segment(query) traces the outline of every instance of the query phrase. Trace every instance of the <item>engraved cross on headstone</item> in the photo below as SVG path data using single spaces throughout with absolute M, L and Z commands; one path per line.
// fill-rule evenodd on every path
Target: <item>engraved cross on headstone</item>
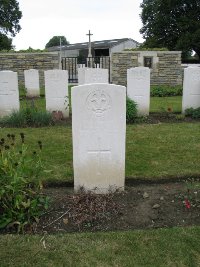
M 93 155 L 97 156 L 98 160 L 98 165 L 97 163 L 98 168 L 97 171 L 97 175 L 101 175 L 102 174 L 101 169 L 102 171 L 102 156 L 106 155 L 110 155 L 111 153 L 110 149 L 106 149 L 102 148 L 101 138 L 99 136 L 98 141 L 98 147 L 99 148 L 95 149 L 88 150 L 88 154 L 95 154 Z

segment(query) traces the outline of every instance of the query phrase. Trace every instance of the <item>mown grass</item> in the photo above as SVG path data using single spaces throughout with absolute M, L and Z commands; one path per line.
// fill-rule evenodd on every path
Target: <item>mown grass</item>
M 181 113 L 182 107 L 182 96 L 172 96 L 170 97 L 151 97 L 150 100 L 150 113 L 160 113 L 167 112 L 169 108 L 173 111 L 171 112 L 180 113 Z M 44 94 L 45 94 L 44 88 L 42 88 L 41 91 L 41 97 L 37 99 L 33 100 L 29 100 L 23 99 L 20 101 L 21 107 L 22 109 L 26 107 L 27 103 L 29 105 L 31 105 L 31 101 L 38 109 L 43 110 L 45 110 L 45 98 Z M 71 111 L 71 91 L 73 86 L 71 84 L 68 88 L 69 92 L 69 99 L 70 113 Z M 21 96 L 25 96 L 24 90 L 21 86 L 20 93 Z
M 182 96 L 174 96 L 172 97 L 151 97 L 150 100 L 150 112 L 153 113 L 157 112 L 160 113 L 167 112 L 169 108 L 172 111 L 170 112 L 181 113 L 182 109 Z
M 127 125 L 126 142 L 126 177 L 133 179 L 139 178 L 159 180 L 158 179 L 174 177 L 175 178 L 191 176 L 200 176 L 200 157 L 198 157 L 200 150 L 200 123 L 181 123 L 167 124 L 150 124 Z M 62 182 L 73 181 L 73 166 L 72 143 L 72 130 L 70 125 L 68 126 L 59 126 L 39 128 L 26 128 L 22 129 L 18 128 L 11 129 L 7 128 L 2 128 L 0 132 L 0 137 L 4 137 L 9 133 L 13 133 L 18 134 L 23 131 L 25 133 L 27 144 L 34 146 L 40 139 L 43 143 L 42 158 L 46 168 L 51 171 L 43 180 L 48 183 L 55 182 Z
M 30 99 L 26 99 L 25 96 L 25 89 L 22 87 L 20 87 L 20 96 L 22 97 L 20 101 L 20 109 L 24 109 L 28 106 L 29 107 L 33 106 L 37 108 L 39 110 L 45 111 L 46 109 L 46 105 L 45 92 L 44 88 L 41 88 L 40 91 L 40 98 Z M 70 112 L 71 114 L 71 90 L 72 86 L 70 85 L 68 88 L 69 100 L 69 104 Z
M 49 266 L 47 267 L 76 266 L 99 266 L 162 267 L 171 267 L 175 266 L 188 267 L 193 267 L 200 266 L 200 227 L 192 227 L 188 228 L 179 228 L 117 232 L 80 233 L 38 236 L 40 235 L 0 235 L 0 266 L 4 267 Z M 139 178 L 152 179 L 157 180 L 162 178 L 200 175 L 200 157 L 198 156 L 200 151 L 200 123 L 190 123 L 164 124 L 152 125 L 143 124 L 133 125 L 127 125 L 126 154 L 126 176 L 132 179 Z M 71 126 L 16 129 L 0 128 L 0 138 L 10 133 L 18 134 L 24 131 L 26 143 L 31 145 L 31 149 L 36 150 L 38 140 L 42 140 L 43 144 L 42 158 L 47 170 L 53 170 L 43 178 L 45 182 L 62 182 L 73 181 L 72 152 L 72 133 Z M 44 108 L 44 99 L 38 99 L 39 107 Z M 154 112 L 161 108 L 153 103 Z M 176 97 L 176 103 L 181 102 L 180 97 Z M 164 101 L 163 104 L 168 109 L 168 102 Z M 161 101 L 164 98 L 157 98 Z
M 71 266 L 75 267 L 94 266 L 106 266 L 155 267 L 171 267 L 175 266 L 186 267 L 195 267 L 200 266 L 200 227 L 192 227 L 190 228 L 177 228 L 140 231 L 96 233 L 81 233 L 53 235 L 46 235 L 43 237 L 37 235 L 33 236 L 17 236 L 10 235 L 0 236 L 0 251 L 1 267 L 11 266 L 20 267 L 32 266 L 39 267 L 51 267 Z
M 32 99 L 24 99 L 20 101 L 20 109 L 25 109 L 27 107 L 36 107 L 38 111 L 39 110 L 44 111 L 46 110 L 46 102 L 45 97 L 40 97 L 42 98 Z
M 199 165 L 200 163 L 198 155 L 200 151 L 200 123 L 182 123 L 178 124 L 174 123 L 174 124 L 135 125 L 129 125 L 127 128 L 126 151 L 126 176 L 133 178 L 137 177 L 140 178 L 153 179 L 175 177 L 180 177 L 196 175 L 200 175 L 200 170 Z

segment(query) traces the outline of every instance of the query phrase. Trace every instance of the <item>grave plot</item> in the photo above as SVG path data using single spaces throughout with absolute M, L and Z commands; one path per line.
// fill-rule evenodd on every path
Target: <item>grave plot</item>
M 126 90 L 123 86 L 104 84 L 93 84 L 74 87 L 72 91 L 72 119 L 73 141 L 73 152 L 74 178 L 75 190 L 77 191 L 82 188 L 87 191 L 91 190 L 98 193 L 106 193 L 115 191 L 117 189 L 124 189 L 125 165 L 125 144 L 126 122 Z
M 185 113 L 185 110 L 189 108 L 196 108 L 200 107 L 200 68 L 198 67 L 189 67 L 185 69 L 184 70 L 184 74 L 183 91 L 182 108 L 182 112 Z
M 24 70 L 24 73 L 25 87 L 27 91 L 27 97 L 39 97 L 40 95 L 39 77 L 39 71 L 35 69 L 30 69 L 28 70 Z
M 65 118 L 69 117 L 69 113 L 68 88 L 68 72 L 64 70 L 47 70 L 49 71 L 45 71 L 45 86 L 46 106 L 46 110 L 52 112 L 62 112 L 63 118 Z
M 9 115 L 14 111 L 18 111 L 20 106 L 19 101 L 18 79 L 17 73 L 16 72 L 8 71 L 0 71 L 0 117 L 3 117 Z
M 135 67 L 137 68 L 132 68 L 127 70 L 127 93 L 128 97 L 137 103 L 138 115 L 143 115 L 141 116 L 149 115 L 150 99 L 150 69 L 145 67 Z
M 108 69 L 94 68 L 86 68 L 82 67 L 84 68 L 78 68 L 78 77 L 79 85 L 87 84 L 100 83 L 108 83 Z

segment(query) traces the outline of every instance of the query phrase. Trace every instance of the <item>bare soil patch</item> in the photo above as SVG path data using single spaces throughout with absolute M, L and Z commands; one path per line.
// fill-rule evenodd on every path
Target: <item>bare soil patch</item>
M 108 195 L 74 194 L 73 188 L 51 188 L 45 189 L 44 193 L 51 197 L 52 201 L 50 209 L 47 213 L 41 216 L 39 223 L 35 223 L 30 231 L 34 233 L 49 233 L 68 232 L 97 231 L 143 229 L 161 228 L 166 227 L 200 225 L 200 189 L 193 183 L 188 185 L 184 182 L 166 182 L 163 184 L 139 184 L 131 186 L 127 186 L 124 191 Z
M 147 183 L 141 182 L 127 186 L 123 192 L 117 192 L 114 194 L 103 195 L 85 194 L 84 193 L 74 194 L 73 187 L 58 187 L 46 188 L 43 193 L 51 198 L 51 203 L 49 209 L 40 218 L 39 222 L 35 222 L 31 227 L 27 228 L 25 232 L 31 234 L 47 234 L 54 233 L 96 231 L 114 231 L 119 230 L 142 229 L 164 228 L 178 226 L 187 226 L 200 225 L 200 191 L 199 182 L 171 182 L 165 181 L 162 183 Z M 1 234 L 9 233 L 13 233 L 15 229 L 5 229 L 0 231 Z

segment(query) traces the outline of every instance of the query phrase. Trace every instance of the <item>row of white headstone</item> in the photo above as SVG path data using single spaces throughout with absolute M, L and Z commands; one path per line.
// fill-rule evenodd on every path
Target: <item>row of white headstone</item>
M 117 190 L 123 190 L 125 181 L 125 147 L 126 125 L 126 87 L 122 86 L 99 82 L 99 83 L 81 85 L 73 87 L 72 92 L 72 121 L 73 145 L 74 186 L 76 191 L 83 189 L 86 191 L 92 191 L 96 193 L 108 193 Z M 63 98 L 67 96 L 67 92 L 68 76 L 66 71 L 56 70 L 45 72 L 45 85 L 46 95 L 49 102 L 56 109 L 61 107 L 63 103 Z M 148 95 L 149 97 L 149 80 L 150 74 L 149 69 L 139 68 L 128 70 L 129 90 L 137 89 L 133 95 L 134 100 L 139 101 Z M 17 87 L 17 73 L 11 72 L 0 72 L 0 102 L 1 104 L 7 103 L 7 108 L 10 100 L 13 104 L 19 97 Z M 187 97 L 194 103 L 200 106 L 200 102 L 196 101 L 196 97 L 200 101 L 200 69 L 189 68 L 185 71 L 184 92 L 185 93 L 186 88 L 190 87 L 190 92 Z M 15 102 L 15 105 L 18 109 L 20 105 Z M 1 99 L 7 99 L 4 103 Z M 148 90 L 148 94 L 144 89 Z
M 45 86 L 46 106 L 46 110 L 50 112 L 57 111 L 62 111 L 64 117 L 69 117 L 68 96 L 68 72 L 63 70 L 49 70 L 44 72 L 45 76 Z M 20 107 L 19 97 L 18 78 L 17 72 L 7 71 L 0 71 L 0 117 L 3 117 L 9 115 L 14 111 L 19 111 Z M 25 73 L 25 84 L 27 92 L 27 96 L 32 97 L 37 97 L 40 95 L 39 82 L 39 75 L 37 70 L 26 70 Z
M 127 95 L 138 104 L 138 113 L 141 115 L 149 115 L 150 95 L 150 69 L 146 68 L 138 68 L 132 68 L 127 71 Z M 200 107 L 200 67 L 189 67 L 184 70 L 183 92 L 182 105 L 182 113 L 184 114 L 186 109 L 191 108 L 196 108 Z
M 97 83 L 108 83 L 108 71 L 107 69 L 93 68 L 88 68 L 80 67 L 82 68 L 78 68 L 78 84 L 80 85 L 84 84 Z M 40 95 L 39 76 L 39 71 L 35 69 L 31 69 L 29 70 L 25 70 L 24 73 L 25 88 L 26 88 L 28 97 L 39 97 Z M 66 72 L 62 72 L 62 73 L 66 75 Z M 48 78 L 48 80 L 52 80 L 49 77 Z
M 150 69 L 142 67 L 135 67 L 127 70 L 127 95 L 138 104 L 138 115 L 149 115 L 150 99 Z M 191 107 L 196 108 L 200 106 L 200 68 L 196 67 L 189 67 L 184 70 L 183 98 L 182 103 L 182 108 L 183 114 L 186 109 Z M 78 68 L 78 77 L 79 85 L 87 84 L 100 83 L 108 83 L 109 78 L 107 69 L 93 68 Z M 25 73 L 25 86 L 27 89 L 27 95 L 34 96 L 34 94 L 39 95 L 39 74 L 37 70 L 26 70 Z M 51 110 L 60 106 L 55 105 L 51 108 L 53 100 L 49 103 L 47 103 L 47 110 Z M 63 75 L 64 83 L 66 83 L 66 78 L 64 72 Z M 47 83 L 53 79 L 47 78 Z M 68 113 L 64 115 L 68 117 Z M 52 90 L 47 90 L 48 93 Z M 66 98 L 64 91 L 63 93 Z M 60 102 L 61 98 L 57 103 Z M 66 110 L 66 107 L 63 108 Z
M 49 70 L 45 72 L 45 85 L 46 105 L 46 109 L 51 112 L 54 111 L 61 111 L 64 117 L 69 117 L 68 98 L 68 72 L 63 70 Z M 127 70 L 127 95 L 137 103 L 138 113 L 140 115 L 149 115 L 150 97 L 150 69 L 143 67 L 135 67 Z M 0 116 L 9 115 L 14 110 L 19 110 L 19 98 L 17 72 L 8 71 L 0 71 Z M 189 67 L 184 70 L 183 96 L 182 105 L 182 112 L 184 113 L 186 109 L 191 107 L 196 108 L 200 106 L 200 68 L 196 67 Z M 79 85 L 98 83 L 108 83 L 108 70 L 98 68 L 94 69 L 90 68 L 79 68 L 78 71 Z M 38 70 L 32 70 L 24 70 L 25 80 L 25 85 L 27 92 L 27 96 L 32 97 L 36 97 L 40 95 L 39 80 L 39 74 Z
M 138 115 L 149 115 L 150 97 L 150 68 L 139 67 L 137 68 L 132 68 L 127 71 L 127 95 L 138 104 Z M 196 108 L 200 107 L 200 67 L 189 67 L 184 70 L 183 92 L 182 105 L 182 113 L 184 114 L 186 109 L 191 108 Z

